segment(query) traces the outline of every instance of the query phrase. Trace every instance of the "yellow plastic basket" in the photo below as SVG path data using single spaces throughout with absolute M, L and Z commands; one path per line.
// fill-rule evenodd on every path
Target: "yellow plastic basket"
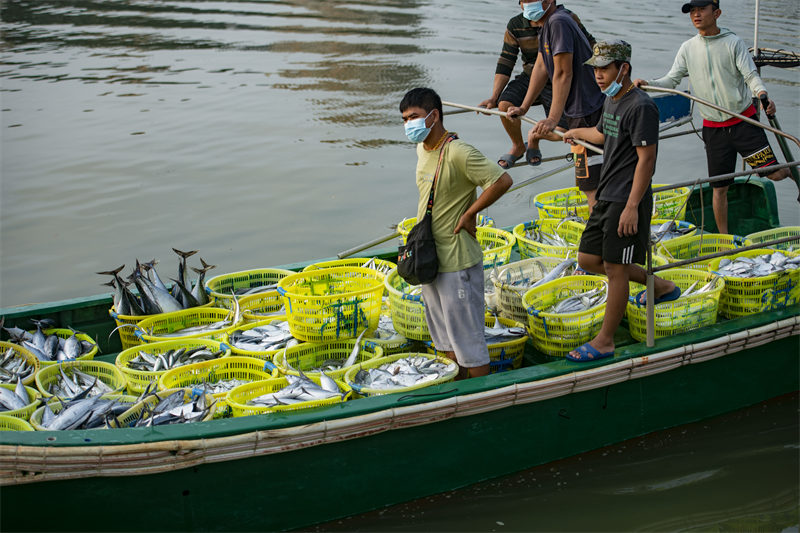
M 236 379 L 248 381 L 258 381 L 273 377 L 264 360 L 249 357 L 237 356 L 230 356 L 224 358 L 184 366 L 169 370 L 162 375 L 159 380 L 159 390 L 179 388 L 201 388 L 204 382 L 211 384 L 223 380 Z M 217 412 L 222 413 L 228 391 L 213 394 L 214 399 L 218 401 Z
M 452 381 L 458 375 L 458 366 L 448 358 L 432 354 L 412 352 L 407 352 L 373 359 L 349 369 L 345 375 L 344 380 L 355 392 L 362 396 L 377 396 L 394 393 L 403 392 L 408 392 L 435 385 Z M 430 359 L 435 359 L 447 365 L 453 364 L 455 368 L 449 373 L 439 378 L 419 384 L 407 387 L 401 387 L 393 389 L 376 389 L 361 387 L 354 383 L 355 377 L 358 372 L 363 369 L 368 369 L 377 368 L 384 364 L 393 362 L 411 356 L 421 356 Z
M 3 411 L 0 414 L 3 415 L 19 418 L 24 420 L 28 420 L 33 412 L 39 404 L 39 400 L 41 396 L 40 392 L 36 389 L 29 386 L 25 386 L 25 389 L 29 397 L 32 401 L 24 407 L 19 409 Z M 17 385 L 14 384 L 0 384 L 0 387 L 13 391 Z
M 261 322 L 276 317 L 285 317 L 284 303 L 277 290 L 245 296 L 239 299 L 239 305 L 244 323 L 248 323 Z
M 93 349 L 88 353 L 78 357 L 76 360 L 92 360 L 99 350 L 97 342 L 88 335 L 83 333 L 79 333 L 75 336 L 82 341 L 87 341 L 95 345 Z M 54 334 L 60 338 L 65 339 L 71 337 L 73 333 L 71 329 L 57 328 L 50 328 L 52 329 L 43 330 L 44 335 L 50 335 Z M 43 367 L 59 363 L 57 361 L 40 361 L 40 365 Z
M 540 280 L 565 259 L 543 256 L 523 260 L 511 263 L 499 270 L 498 275 L 493 281 L 498 297 L 500 313 L 502 317 L 527 324 L 528 318 L 527 310 L 522 302 L 522 295 L 529 290 L 529 285 Z M 571 274 L 575 267 L 574 263 L 573 266 L 568 268 L 565 275 Z M 514 286 L 514 284 L 523 281 L 525 285 Z
M 572 257 L 577 257 L 577 250 L 585 225 L 573 220 L 563 220 L 550 218 L 531 221 L 514 226 L 513 233 L 516 238 L 521 258 L 526 259 L 544 256 L 561 258 Z M 526 230 L 537 228 L 551 234 L 558 234 L 570 244 L 566 246 L 552 246 L 535 241 L 526 236 Z
M 335 260 L 312 263 L 304 268 L 303 272 L 327 268 L 342 267 L 360 267 L 371 268 L 385 275 L 390 271 L 396 267 L 396 264 L 390 261 L 376 258 L 346 258 L 348 259 Z M 374 266 L 365 266 L 369 262 L 374 262 Z
M 117 418 L 121 428 L 132 427 L 140 418 L 145 406 L 152 406 L 158 401 L 165 398 L 179 390 L 184 391 L 184 405 L 200 394 L 192 389 L 182 388 L 184 389 L 169 389 L 160 391 L 154 394 L 149 395 L 145 398 L 133 404 L 131 408 L 123 413 Z M 213 419 L 220 407 L 219 403 L 211 395 L 207 394 L 205 396 L 206 405 L 210 407 L 208 414 L 201 421 L 207 421 Z M 112 422 L 112 426 L 116 427 L 116 423 Z
M 32 372 L 22 380 L 22 385 L 30 385 L 34 382 L 36 374 L 41 367 L 39 359 L 30 351 L 16 344 L 4 341 L 0 341 L 0 354 L 5 354 L 10 349 L 15 353 L 15 357 L 24 358 L 33 368 Z
M 723 279 L 719 277 L 714 289 L 703 293 L 693 293 L 673 301 L 661 303 L 655 306 L 655 338 L 662 338 L 711 325 L 716 323 L 719 303 L 725 284 Z M 694 290 L 698 290 L 717 276 L 713 273 L 690 269 L 677 268 L 659 272 L 658 277 L 674 282 L 683 292 L 696 282 Z M 646 315 L 646 307 L 629 301 L 627 311 L 629 330 L 633 338 L 641 342 L 645 341 L 647 332 Z M 632 282 L 630 286 L 630 294 L 633 299 L 645 286 Z
M 744 278 L 725 276 L 725 286 L 720 298 L 719 313 L 728 318 L 735 318 L 765 311 L 778 310 L 796 304 L 800 301 L 800 269 L 795 269 L 760 277 Z M 728 258 L 733 261 L 738 257 L 752 257 L 774 253 L 773 249 L 757 249 L 741 252 Z M 714 258 L 708 268 L 713 272 L 717 271 L 722 258 Z M 796 257 L 798 253 L 788 252 L 782 252 L 791 257 Z
M 742 237 L 728 234 L 703 233 L 691 236 L 685 236 L 673 239 L 660 243 L 657 250 L 658 254 L 664 257 L 671 263 L 704 255 L 725 251 L 733 250 L 739 247 L 746 246 L 751 243 Z M 707 272 L 710 261 L 699 261 L 686 266 L 688 268 Z
M 338 404 L 351 398 L 352 390 L 345 382 L 335 379 L 344 396 L 340 395 L 322 400 L 307 401 L 286 405 L 282 405 L 271 407 L 263 406 L 247 405 L 248 401 L 263 395 L 276 392 L 286 387 L 289 383 L 286 377 L 273 378 L 242 385 L 231 390 L 227 397 L 227 401 L 234 417 L 238 417 L 280 412 L 294 411 Z M 320 385 L 319 376 L 308 375 L 309 379 Z
M 785 226 L 753 233 L 749 234 L 745 238 L 753 244 L 760 244 L 767 241 L 790 237 L 798 237 L 797 241 L 791 241 L 771 246 L 768 247 L 779 250 L 789 250 L 796 251 L 800 250 L 800 226 Z
M 478 227 L 476 231 L 476 237 L 483 251 L 483 264 L 485 269 L 497 265 L 503 265 L 507 263 L 510 257 L 512 249 L 516 241 L 515 236 L 510 232 L 499 229 L 487 227 Z
M 330 360 L 346 360 L 355 346 L 356 339 L 337 341 L 325 343 L 305 343 L 287 349 L 285 355 L 285 363 L 283 349 L 274 355 L 272 363 L 283 375 L 299 375 L 298 370 L 302 370 L 308 377 L 320 375 L 318 369 Z M 362 363 L 383 355 L 383 348 L 362 341 L 362 346 L 356 359 L 356 363 Z M 341 379 L 350 367 L 346 367 L 338 370 L 326 371 L 326 375 L 334 379 Z
M 376 329 L 381 310 L 384 275 L 374 270 L 360 267 L 333 267 L 294 274 L 281 280 L 278 289 L 284 300 L 291 333 L 297 340 L 322 342 L 356 337 L 364 329 Z
M 112 394 L 121 394 L 125 389 L 127 385 L 127 380 L 124 374 L 113 364 L 99 361 L 87 360 L 77 360 L 75 361 L 68 361 L 53 365 L 41 368 L 37 373 L 35 377 L 36 387 L 44 397 L 49 398 L 54 395 L 48 391 L 50 385 L 57 383 L 62 370 L 65 374 L 70 375 L 73 368 L 91 376 L 95 376 L 112 390 Z
M 491 344 L 488 344 L 488 351 L 490 359 L 490 373 L 495 373 L 520 368 L 523 362 L 524 350 L 528 338 L 527 333 L 518 339 Z M 524 329 L 526 328 L 525 324 L 517 321 L 507 319 L 499 316 L 497 319 L 502 325 L 509 327 L 518 327 Z M 486 327 L 492 327 L 495 322 L 495 317 L 491 315 L 487 315 L 485 321 Z M 436 349 L 434 342 L 430 341 L 426 344 L 431 353 L 440 354 Z
M 191 349 L 201 347 L 206 347 L 213 352 L 223 349 L 227 350 L 221 357 L 230 356 L 231 348 L 219 342 L 208 339 L 187 339 L 189 340 L 166 341 L 151 343 L 124 350 L 118 354 L 115 364 L 125 376 L 127 380 L 127 390 L 132 393 L 142 393 L 153 383 L 157 384 L 161 376 L 169 370 L 162 370 L 154 372 L 134 369 L 128 366 L 129 361 L 137 357 L 141 350 L 151 354 L 157 355 L 181 348 Z
M 686 206 L 688 198 L 691 192 L 691 188 L 687 187 L 676 188 L 678 189 L 667 190 L 653 194 L 654 211 L 651 219 L 682 220 L 685 218 Z M 661 187 L 664 184 L 653 184 L 653 188 Z
M 150 318 L 160 316 L 158 315 L 142 315 L 138 316 L 128 315 L 118 315 L 113 307 L 109 311 L 109 315 L 114 319 L 118 329 L 115 330 L 119 336 L 121 343 L 122 349 L 128 349 L 143 343 L 143 342 L 136 334 L 136 328 L 132 326 L 138 325 L 141 321 Z
M 206 282 L 206 292 L 214 298 L 215 307 L 233 308 L 233 292 L 240 289 L 246 289 L 277 284 L 281 279 L 295 273 L 289 270 L 276 268 L 262 268 L 219 275 L 212 278 Z M 281 309 L 282 303 L 279 295 L 275 289 L 272 290 L 238 297 L 240 301 L 252 296 L 258 296 L 263 306 L 273 305 L 277 306 L 275 310 Z
M 539 193 L 534 198 L 534 203 L 537 209 L 538 218 L 542 219 L 553 218 L 562 219 L 568 216 L 577 216 L 588 221 L 589 215 L 588 199 L 585 194 L 576 187 L 572 187 Z
M 541 352 L 549 356 L 563 357 L 570 351 L 591 340 L 600 330 L 605 312 L 606 304 L 604 303 L 586 311 L 558 314 L 544 310 L 576 292 L 583 292 L 604 287 L 607 283 L 605 277 L 587 275 L 569 276 L 555 280 L 529 290 L 523 297 L 523 303 L 528 311 L 528 319 L 529 331 L 533 338 L 533 344 Z
M 408 234 L 417 222 L 417 217 L 410 217 L 402 220 L 397 226 L 397 231 L 401 236 L 404 244 L 406 244 Z M 478 214 L 476 223 L 477 227 L 483 227 L 490 228 L 495 226 L 494 220 L 490 217 L 485 215 Z
M 42 405 L 35 409 L 31 415 L 29 421 L 32 427 L 37 431 L 46 431 L 47 429 L 41 425 L 45 407 L 46 406 Z M 100 397 L 103 399 L 115 399 L 121 403 L 126 403 L 134 406 L 139 397 L 131 395 L 107 394 Z M 56 414 L 62 410 L 63 404 L 59 401 L 53 398 L 51 398 L 48 403 L 53 413 Z M 101 428 L 105 428 L 105 426 L 101 426 Z
M 230 335 L 237 331 L 252 329 L 256 327 L 275 322 L 283 322 L 287 321 L 287 317 L 285 315 L 281 315 L 256 322 L 243 325 L 227 334 L 225 338 L 225 343 L 230 346 L 231 351 L 233 355 L 250 357 L 260 359 L 264 361 L 271 361 L 274 354 L 283 350 L 283 348 L 274 350 L 260 351 L 243 350 L 234 346 L 230 341 Z
M 26 420 L 4 414 L 0 414 L 0 431 L 32 431 L 35 429 Z
M 390 309 L 393 325 L 396 331 L 408 339 L 422 341 L 426 341 L 431 339 L 425 316 L 425 305 L 421 294 L 411 294 L 407 291 L 413 286 L 406 283 L 399 275 L 396 269 L 386 277 L 385 286 L 389 293 Z
M 210 307 L 197 307 L 190 309 L 156 315 L 140 322 L 136 332 L 137 337 L 141 337 L 146 342 L 154 342 L 199 339 L 207 339 L 223 341 L 226 335 L 237 328 L 239 324 L 232 324 L 228 326 L 204 332 L 182 335 L 172 335 L 172 333 L 189 327 L 204 326 L 227 320 L 233 320 L 233 310 Z

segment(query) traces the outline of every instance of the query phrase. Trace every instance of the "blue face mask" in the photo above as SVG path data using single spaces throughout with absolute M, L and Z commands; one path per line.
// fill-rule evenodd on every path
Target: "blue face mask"
M 523 10 L 523 16 L 527 19 L 535 22 L 541 19 L 544 15 L 546 11 L 543 7 L 543 1 L 534 1 L 536 2 L 524 3 L 522 4 Z
M 427 117 L 410 120 L 405 123 L 404 127 L 406 135 L 411 142 L 418 143 L 424 141 L 430 133 L 431 129 L 424 124 L 433 111 L 433 110 L 425 116 Z
M 622 73 L 621 68 L 617 79 L 604 90 L 601 91 L 608 97 L 612 97 L 616 96 L 621 89 L 622 85 L 618 80 Z

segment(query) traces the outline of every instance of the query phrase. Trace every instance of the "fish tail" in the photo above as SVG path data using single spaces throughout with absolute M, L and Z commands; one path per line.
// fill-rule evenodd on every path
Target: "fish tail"
M 95 274 L 102 275 L 106 275 L 117 276 L 125 266 L 124 264 L 119 267 L 115 269 L 108 271 L 95 272 L 97 273 Z

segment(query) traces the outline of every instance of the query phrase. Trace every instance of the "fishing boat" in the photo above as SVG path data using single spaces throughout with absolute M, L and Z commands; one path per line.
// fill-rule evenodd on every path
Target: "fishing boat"
M 0 432 L 0 527 L 4 530 L 280 530 L 298 528 L 461 487 L 595 449 L 659 430 L 696 421 L 800 390 L 800 304 L 718 323 L 650 342 L 636 342 L 624 327 L 618 330 L 615 357 L 583 364 L 544 356 L 527 343 L 522 368 L 462 381 L 444 383 L 404 393 L 369 397 L 310 410 L 214 420 L 193 424 L 107 430 Z M 106 294 L 57 302 L 0 309 L 7 326 L 29 327 L 31 319 L 54 318 L 58 323 L 69 324 L 98 340 L 103 354 L 95 359 L 113 362 L 121 347 L 109 310 L 113 299 Z M 738 177 L 730 192 L 731 231 L 739 235 L 780 227 L 775 190 L 767 179 Z M 686 220 L 696 225 L 713 223 L 709 186 L 697 186 L 688 201 Z M 360 257 L 394 258 L 396 249 L 359 253 Z M 309 262 L 281 266 L 291 270 L 302 270 Z M 45 500 L 49 512 L 38 512 Z

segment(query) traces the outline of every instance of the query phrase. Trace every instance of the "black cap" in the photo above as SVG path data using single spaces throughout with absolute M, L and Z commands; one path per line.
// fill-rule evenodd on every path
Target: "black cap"
M 692 0 L 686 3 L 682 7 L 682 13 L 689 13 L 693 7 L 704 7 L 708 5 L 713 5 L 715 9 L 719 9 L 719 0 Z

